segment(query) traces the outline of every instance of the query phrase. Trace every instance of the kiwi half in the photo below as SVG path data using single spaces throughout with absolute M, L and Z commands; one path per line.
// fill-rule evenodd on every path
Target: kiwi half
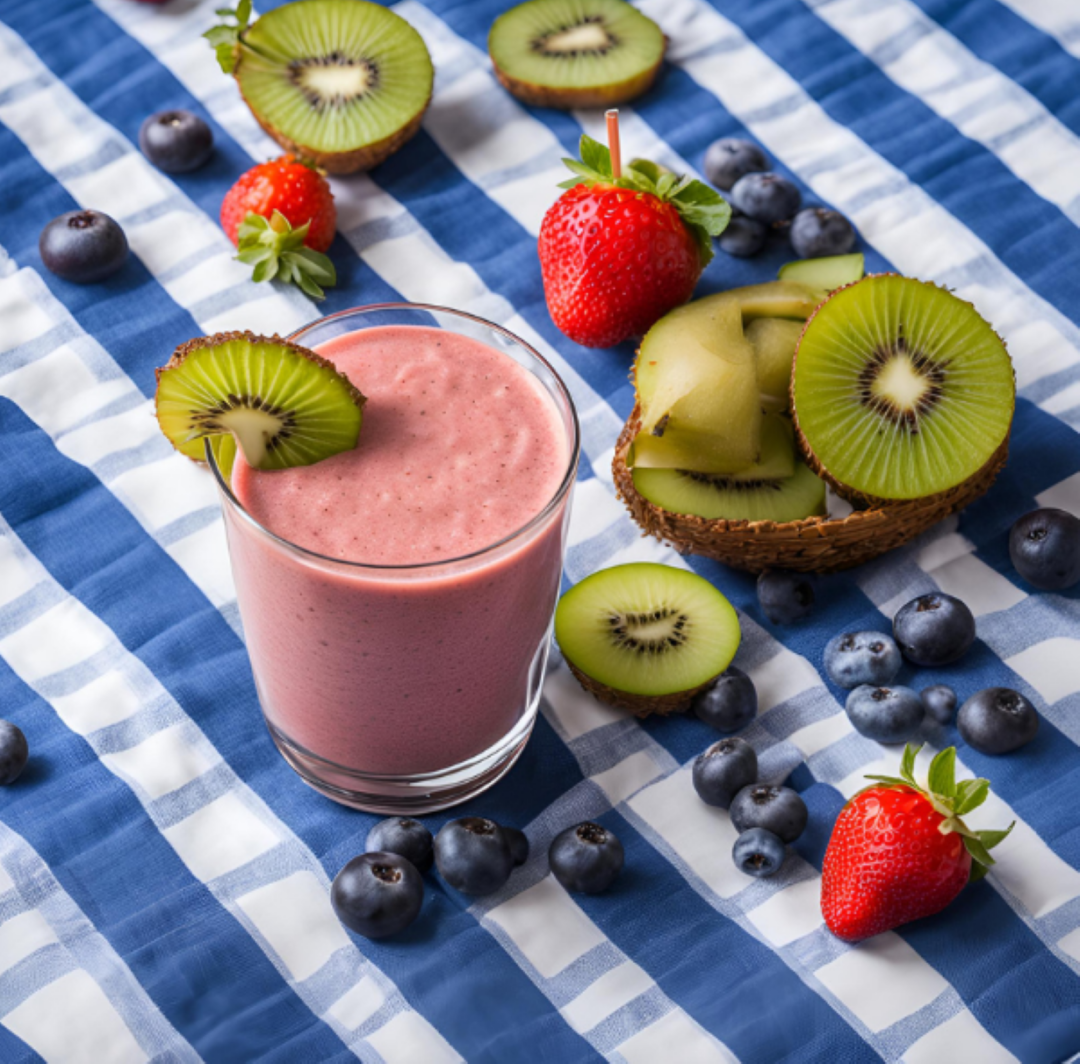
M 667 44 L 660 27 L 623 0 L 529 0 L 498 16 L 489 33 L 488 48 L 498 80 L 515 96 L 530 105 L 566 109 L 610 106 L 628 101 L 644 93 L 656 80 Z
M 726 598 L 706 580 L 692 572 L 654 563 L 633 563 L 602 570 L 581 581 L 561 597 L 555 616 L 555 635 L 568 666 L 584 687 L 602 700 L 641 716 L 684 710 L 695 695 L 728 667 L 742 638 L 736 612 Z
M 227 476 L 238 445 L 249 465 L 259 469 L 275 469 L 312 464 L 357 445 L 362 417 L 363 395 L 330 362 L 301 346 L 276 337 L 268 338 L 245 332 L 233 332 L 195 339 L 177 348 L 165 367 L 157 370 L 156 413 L 161 429 L 177 450 L 196 461 L 205 457 L 205 440 L 209 438 L 218 464 Z
M 792 380 L 792 404 L 798 433 L 811 465 L 845 495 L 866 500 L 909 500 L 934 496 L 959 486 L 982 470 L 1007 439 L 1015 406 L 1015 381 L 1011 361 L 1001 339 L 971 305 L 933 284 L 895 275 L 872 275 L 835 293 L 816 310 L 805 327 L 797 349 Z
M 420 34 L 396 13 L 368 0 L 295 0 L 265 13 L 241 34 L 234 74 L 241 92 L 258 122 L 279 144 L 334 174 L 368 170 L 396 151 L 417 132 L 432 95 L 433 65 Z

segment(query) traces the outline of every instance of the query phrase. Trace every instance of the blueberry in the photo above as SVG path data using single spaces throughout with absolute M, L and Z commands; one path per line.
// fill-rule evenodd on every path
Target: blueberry
M 549 863 L 554 876 L 563 887 L 571 892 L 593 894 L 606 890 L 618 875 L 624 864 L 624 852 L 622 844 L 614 834 L 597 823 L 587 821 L 565 830 L 555 837 L 549 849 Z
M 365 843 L 367 850 L 393 853 L 407 858 L 421 874 L 430 870 L 433 864 L 433 839 L 430 831 L 418 821 L 408 818 L 391 818 L 377 823 L 368 833 Z
M 876 631 L 846 632 L 833 638 L 826 646 L 824 653 L 824 666 L 830 680 L 839 687 L 850 689 L 865 684 L 871 684 L 877 686 L 889 684 L 898 674 L 902 661 L 901 653 L 890 635 Z
M 142 124 L 139 134 L 139 144 L 142 151 L 154 166 L 168 173 L 185 173 L 197 169 L 208 160 L 213 150 L 213 135 L 207 123 L 197 116 L 187 111 L 178 109 L 159 112 L 148 117 Z
M 772 623 L 782 625 L 796 623 L 810 614 L 815 601 L 814 589 L 809 579 L 803 574 L 781 571 L 764 571 L 757 580 L 757 592 L 760 605 L 765 615 Z
M 899 686 L 894 687 L 863 685 L 852 690 L 846 701 L 846 712 L 853 726 L 861 735 L 885 744 L 897 744 L 906 742 L 916 736 L 925 714 L 925 708 L 919 695 L 910 688 Z
M 907 659 L 917 665 L 935 667 L 952 663 L 960 659 L 973 644 L 976 634 L 975 620 L 969 608 L 957 598 L 938 592 L 933 592 L 911 600 L 898 611 L 894 618 L 893 633 L 900 650 Z
M 509 846 L 514 867 L 519 867 L 527 862 L 530 851 L 530 844 L 526 834 L 518 829 L 504 826 L 502 829 Z
M 1062 510 L 1047 508 L 1031 512 L 1022 517 L 1013 525 L 1009 539 L 1009 553 L 1013 564 L 1022 578 L 1037 588 L 1045 590 L 1064 590 L 1080 583 L 1080 519 Z
M 756 783 L 758 766 L 756 754 L 751 745 L 741 738 L 727 738 L 714 743 L 695 759 L 692 771 L 692 780 L 694 788 L 700 798 L 709 805 L 721 808 L 728 808 L 734 796 L 742 789 Z
M 502 829 L 494 821 L 477 817 L 468 817 L 448 822 L 439 830 L 434 843 L 434 855 L 438 871 L 450 886 L 468 895 L 486 895 L 500 889 L 507 881 L 514 866 L 510 846 Z
M 704 158 L 703 169 L 706 179 L 717 188 L 726 191 L 730 190 L 740 178 L 749 173 L 767 171 L 769 164 L 768 159 L 760 147 L 751 142 L 736 138 L 722 138 L 712 143 L 707 150 Z
M 779 870 L 786 855 L 785 844 L 775 833 L 762 828 L 750 828 L 740 834 L 734 845 L 732 853 L 734 862 L 741 872 L 757 878 L 770 877 Z
M 745 787 L 737 793 L 730 806 L 730 817 L 735 829 L 741 833 L 753 828 L 762 828 L 776 835 L 785 843 L 795 842 L 805 829 L 808 818 L 808 811 L 804 801 L 799 794 L 787 787 L 763 784 L 758 784 Z
M 822 207 L 810 207 L 798 212 L 791 224 L 789 236 L 793 249 L 799 257 L 804 259 L 847 254 L 855 246 L 856 232 L 849 220 L 837 211 Z
M 957 698 L 955 691 L 949 686 L 942 684 L 936 684 L 923 689 L 920 694 L 926 713 L 931 718 L 941 724 L 948 724 L 952 722 L 956 710 Z
M 729 255 L 742 258 L 753 257 L 761 251 L 765 244 L 769 229 L 765 224 L 741 215 L 731 218 L 727 226 L 718 239 L 719 248 Z
M 750 173 L 738 179 L 731 191 L 731 203 L 745 215 L 757 221 L 770 225 L 786 222 L 793 218 L 800 206 L 801 195 L 797 187 L 785 178 L 773 173 Z
M 719 732 L 733 732 L 744 728 L 756 718 L 758 704 L 756 689 L 751 679 L 737 667 L 729 667 L 712 685 L 695 696 L 691 706 L 698 718 Z
M 66 280 L 82 284 L 97 283 L 116 273 L 123 265 L 128 255 L 128 244 L 124 232 L 112 218 L 93 209 L 67 212 L 55 218 L 44 227 L 39 238 L 39 251 L 44 265 L 54 274 Z
M 980 690 L 963 704 L 956 720 L 961 737 L 972 747 L 984 754 L 1004 754 L 1024 746 L 1035 738 L 1040 723 L 1037 711 L 1030 701 L 1017 691 L 1006 688 L 997 687 Z
M 0 786 L 14 783 L 22 773 L 27 763 L 29 755 L 28 743 L 22 730 L 14 724 L 0 719 Z
M 393 853 L 375 852 L 361 855 L 348 862 L 335 877 L 331 889 L 331 901 L 339 920 L 354 932 L 370 939 L 381 939 L 398 933 L 412 924 L 420 912 L 424 892 L 422 876 L 408 859 Z

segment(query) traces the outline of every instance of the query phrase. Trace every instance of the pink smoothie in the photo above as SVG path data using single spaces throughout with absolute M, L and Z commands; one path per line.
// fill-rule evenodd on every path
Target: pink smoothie
M 286 541 L 340 562 L 323 563 L 282 547 L 247 523 L 229 520 L 230 547 L 247 642 L 264 710 L 272 726 L 291 743 L 334 764 L 364 773 L 398 775 L 438 771 L 481 753 L 508 734 L 525 708 L 523 698 L 548 628 L 559 586 L 565 505 L 558 506 L 538 525 L 515 537 L 556 497 L 569 463 L 566 426 L 553 400 L 515 360 L 475 340 L 435 328 L 398 326 L 364 329 L 317 347 L 367 396 L 359 447 L 314 465 L 276 472 L 254 471 L 238 457 L 233 474 L 233 492 L 256 521 Z M 479 558 L 453 562 L 481 550 Z

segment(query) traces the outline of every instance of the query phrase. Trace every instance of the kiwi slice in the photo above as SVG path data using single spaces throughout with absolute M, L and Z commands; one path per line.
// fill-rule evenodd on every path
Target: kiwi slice
M 433 91 L 433 65 L 419 32 L 393 11 L 366 0 L 297 0 L 266 12 L 240 34 L 234 73 L 243 96 L 260 125 L 285 148 L 312 161 L 330 173 L 347 173 L 369 169 L 397 150 L 417 132 Z
M 736 612 L 726 598 L 706 580 L 692 572 L 654 563 L 633 563 L 602 570 L 584 579 L 560 598 L 555 617 L 555 635 L 567 663 L 584 686 L 602 700 L 640 714 L 675 712 L 686 707 L 694 695 L 728 667 L 742 638 Z
M 1012 363 L 1001 339 L 971 305 L 933 284 L 894 275 L 872 275 L 831 295 L 808 322 L 797 349 L 792 385 L 795 423 L 810 462 L 842 492 L 872 500 L 903 500 L 933 496 L 965 482 L 985 466 L 1007 439 L 1016 401 Z
M 656 24 L 623 0 L 529 0 L 498 16 L 489 33 L 488 46 L 496 75 L 507 90 L 529 105 L 566 109 L 609 106 L 631 100 L 645 92 L 656 80 L 666 47 L 665 36 Z
M 157 371 L 156 412 L 161 429 L 177 450 L 196 461 L 205 457 L 205 439 L 211 439 L 216 461 L 227 476 L 238 446 L 251 467 L 268 470 L 307 465 L 357 446 L 365 398 L 332 364 L 309 350 L 278 337 L 266 338 L 246 332 L 233 332 L 195 339 L 177 348 L 165 367 Z
M 852 253 L 843 255 L 792 261 L 781 267 L 778 273 L 778 280 L 801 283 L 813 287 L 832 291 L 857 281 L 864 276 L 865 262 L 863 253 Z
M 781 480 L 740 480 L 680 470 L 635 468 L 632 475 L 634 487 L 643 498 L 671 513 L 692 515 L 710 520 L 790 522 L 825 514 L 826 486 L 801 460 L 795 460 L 793 475 Z
M 781 412 L 787 410 L 790 404 L 790 382 L 796 346 L 803 327 L 803 322 L 768 317 L 755 319 L 746 324 L 745 335 L 753 346 L 756 358 L 761 405 L 766 411 Z

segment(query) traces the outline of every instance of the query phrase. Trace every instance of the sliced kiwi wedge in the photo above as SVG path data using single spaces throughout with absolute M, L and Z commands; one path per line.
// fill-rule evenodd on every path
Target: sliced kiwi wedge
M 790 404 L 790 388 L 792 368 L 797 344 L 804 322 L 778 318 L 764 317 L 754 319 L 746 325 L 745 334 L 754 349 L 757 365 L 760 400 L 764 411 L 785 412 Z
M 270 470 L 311 464 L 356 446 L 362 421 L 363 394 L 330 363 L 305 347 L 275 337 L 268 338 L 245 332 L 230 332 L 195 339 L 178 347 L 165 367 L 157 370 L 156 414 L 162 431 L 178 451 L 197 461 L 205 457 L 205 440 L 210 438 L 217 464 L 228 476 L 238 446 L 251 467 Z
M 332 173 L 348 173 L 372 168 L 398 149 L 417 132 L 432 95 L 433 65 L 419 32 L 393 11 L 366 0 L 295 0 L 265 13 L 240 33 L 233 72 L 244 98 L 260 125 L 281 145 Z
M 497 18 L 489 32 L 488 47 L 496 75 L 507 90 L 530 105 L 565 109 L 610 106 L 631 100 L 649 89 L 657 77 L 666 47 L 665 36 L 655 23 L 623 0 L 531 0 L 513 7 Z
M 905 500 L 934 496 L 963 483 L 980 471 L 1006 442 L 1015 406 L 1015 380 L 1011 361 L 1002 340 L 970 304 L 934 284 L 894 275 L 872 275 L 833 294 L 809 320 L 797 348 L 792 383 L 793 411 L 799 437 L 812 465 L 844 495 L 872 500 Z
M 634 468 L 633 487 L 643 498 L 671 513 L 689 515 L 711 520 L 787 523 L 826 514 L 826 485 L 801 460 L 795 460 L 793 475 L 783 479 L 735 480 L 730 478 L 679 470 Z
M 728 667 L 742 638 L 737 613 L 725 597 L 704 578 L 685 570 L 654 563 L 633 563 L 601 570 L 578 583 L 560 599 L 555 616 L 555 635 L 566 661 L 583 686 L 604 701 L 641 715 L 679 711 L 687 707 L 694 695 Z
M 865 262 L 863 253 L 848 253 L 850 254 L 792 261 L 781 267 L 778 273 L 778 279 L 782 281 L 797 282 L 813 287 L 832 291 L 857 281 L 864 276 Z

